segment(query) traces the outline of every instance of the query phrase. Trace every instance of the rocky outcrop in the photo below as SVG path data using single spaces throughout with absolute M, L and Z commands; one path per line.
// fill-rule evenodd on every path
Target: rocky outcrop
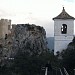
M 39 54 L 44 51 L 47 51 L 47 46 L 46 33 L 43 27 L 38 26 L 34 25 L 24 24 L 18 24 L 15 28 L 14 32 L 13 41 L 13 50 L 15 50 L 12 52 L 16 53 L 17 52 L 13 52 L 15 51 L 21 50 L 23 52 L 28 52 L 32 55 L 34 53 Z
M 44 52 L 48 50 L 47 46 L 46 33 L 44 28 L 39 26 L 34 25 L 32 24 L 33 25 L 27 24 L 17 24 L 19 25 L 15 25 L 13 30 L 13 28 L 12 28 L 11 32 L 12 30 L 11 34 L 8 35 L 6 39 L 1 39 L 0 42 L 0 59 L 1 65 L 7 64 L 6 61 L 11 60 L 13 60 L 15 55 L 16 55 L 18 51 L 20 51 L 24 53 L 26 52 L 30 54 L 31 55 L 35 54 L 38 55 L 42 52 Z

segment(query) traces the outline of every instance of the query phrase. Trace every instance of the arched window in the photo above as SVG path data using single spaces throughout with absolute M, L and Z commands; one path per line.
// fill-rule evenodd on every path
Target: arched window
M 67 25 L 66 24 L 62 24 L 61 31 L 62 34 L 67 34 Z

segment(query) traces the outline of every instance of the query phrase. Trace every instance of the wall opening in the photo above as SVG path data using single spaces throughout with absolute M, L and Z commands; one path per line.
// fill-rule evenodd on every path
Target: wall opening
M 5 39 L 7 39 L 7 34 L 5 34 Z
M 62 34 L 67 34 L 67 25 L 66 24 L 62 24 L 61 31 Z

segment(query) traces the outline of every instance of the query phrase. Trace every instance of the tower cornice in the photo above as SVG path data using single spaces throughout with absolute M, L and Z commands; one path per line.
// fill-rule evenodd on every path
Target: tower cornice
M 75 18 L 71 16 L 66 12 L 64 6 L 63 9 L 61 13 L 57 16 L 53 18 L 53 20 L 56 19 L 71 19 L 75 20 Z

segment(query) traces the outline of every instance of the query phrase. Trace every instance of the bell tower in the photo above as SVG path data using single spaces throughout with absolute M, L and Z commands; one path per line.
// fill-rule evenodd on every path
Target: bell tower
M 60 51 L 58 52 L 60 52 L 64 49 L 66 49 L 68 44 L 73 40 L 74 34 L 74 22 L 75 18 L 71 16 L 66 12 L 64 6 L 63 9 L 61 13 L 57 16 L 53 18 L 54 22 L 54 53 L 56 56 L 56 52 Z

